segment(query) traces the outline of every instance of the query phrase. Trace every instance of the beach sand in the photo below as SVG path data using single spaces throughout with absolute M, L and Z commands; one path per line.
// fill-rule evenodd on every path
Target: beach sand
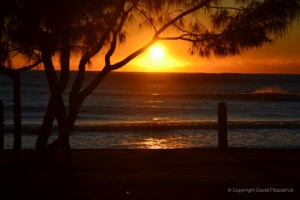
M 248 149 L 231 148 L 226 151 L 220 151 L 216 149 L 185 149 L 161 150 L 73 150 L 73 160 L 75 174 L 71 176 L 65 174 L 59 154 L 52 163 L 37 170 L 30 161 L 33 150 L 23 150 L 23 159 L 21 172 L 16 174 L 11 163 L 11 151 L 7 150 L 0 151 L 0 199 L 31 199 L 48 200 L 63 199 L 67 200 L 74 199 L 90 200 L 99 199 L 179 199 L 185 200 L 190 199 L 268 199 L 300 199 L 300 150 L 282 150 Z

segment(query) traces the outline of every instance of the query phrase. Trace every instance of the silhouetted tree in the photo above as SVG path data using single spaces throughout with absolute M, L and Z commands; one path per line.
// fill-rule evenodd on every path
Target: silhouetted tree
M 110 72 L 121 68 L 141 54 L 157 41 L 166 40 L 183 40 L 190 43 L 190 53 L 205 57 L 213 56 L 220 57 L 237 55 L 246 50 L 272 43 L 273 39 L 285 33 L 294 21 L 298 19 L 299 13 L 299 0 L 286 1 L 282 0 L 234 0 L 230 1 L 212 0 L 116 0 L 109 1 L 51 0 L 42 1 L 33 0 L 27 0 L 20 4 L 22 11 L 19 15 L 20 26 L 16 30 L 15 40 L 22 47 L 29 47 L 41 53 L 46 75 L 51 93 L 47 111 L 44 118 L 43 125 L 36 144 L 37 150 L 43 155 L 48 152 L 55 152 L 63 148 L 66 156 L 70 157 L 69 137 L 71 133 L 80 108 L 84 101 Z M 111 58 L 120 43 L 124 42 L 132 27 L 148 28 L 153 30 L 153 36 L 144 39 L 145 43 L 118 62 L 112 63 Z M 85 78 L 86 67 L 94 56 L 101 51 L 106 53 L 103 57 L 104 66 L 99 66 L 99 71 L 93 80 L 83 87 L 83 82 Z M 68 102 L 64 102 L 62 96 L 69 81 L 69 66 L 70 60 L 75 53 L 80 57 L 77 74 L 70 91 Z M 55 117 L 58 121 L 59 135 L 56 141 L 48 147 L 47 143 Z M 60 65 L 55 68 L 61 70 L 59 80 L 56 74 L 53 59 L 55 55 L 60 55 Z
M 14 158 L 17 163 L 20 159 L 21 155 L 21 137 L 22 133 L 21 118 L 21 96 L 20 76 L 21 72 L 31 69 L 38 65 L 41 61 L 38 57 L 38 55 L 30 51 L 26 52 L 16 46 L 10 37 L 10 28 L 15 22 L 14 18 L 16 14 L 17 10 L 17 6 L 16 1 L 1 1 L 0 10 L 0 73 L 9 77 L 13 79 L 13 88 L 14 110 L 14 146 Z M 15 68 L 12 63 L 12 59 L 18 56 L 25 56 L 27 59 L 23 61 L 26 62 L 23 67 Z

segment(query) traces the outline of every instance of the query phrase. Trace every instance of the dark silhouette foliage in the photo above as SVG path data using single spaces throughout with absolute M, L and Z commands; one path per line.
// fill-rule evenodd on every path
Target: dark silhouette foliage
M 37 60 L 40 55 L 43 62 L 48 81 L 51 94 L 41 130 L 37 140 L 37 149 L 40 155 L 49 155 L 63 148 L 66 157 L 70 157 L 68 137 L 71 133 L 80 108 L 85 99 L 101 82 L 109 72 L 119 69 L 138 56 L 156 42 L 162 40 L 183 40 L 190 43 L 190 53 L 205 57 L 215 57 L 234 56 L 246 50 L 272 43 L 273 40 L 287 32 L 292 23 L 299 18 L 299 0 L 286 1 L 282 0 L 234 0 L 230 1 L 210 0 L 115 0 L 108 1 L 92 0 L 85 1 L 78 0 L 16 0 L 12 21 L 6 23 L 8 35 L 6 39 L 17 48 L 17 52 Z M 111 59 L 120 43 L 126 42 L 132 28 L 151 29 L 153 36 L 145 39 L 145 43 L 119 61 L 113 63 Z M 86 68 L 90 63 L 90 59 L 100 52 L 104 52 L 103 60 L 105 65 L 98 67 L 99 71 L 93 80 L 84 86 Z M 81 57 L 77 65 L 77 73 L 75 79 L 71 84 L 69 79 L 70 61 L 75 55 Z M 56 141 L 49 146 L 48 141 L 54 119 L 58 119 L 59 135 Z M 62 96 L 68 83 L 72 85 L 68 101 L 64 101 Z M 60 57 L 60 65 L 54 66 L 53 59 L 56 55 Z M 55 72 L 55 68 L 61 70 L 58 78 Z M 3 56 L 6 51 L 2 50 Z
M 18 5 L 18 1 L 1 1 L 0 6 L 0 73 L 9 77 L 13 79 L 13 89 L 14 111 L 14 131 L 13 129 L 14 137 L 14 161 L 19 163 L 21 155 L 21 136 L 22 132 L 21 123 L 21 98 L 20 91 L 21 93 L 20 76 L 21 72 L 32 69 L 41 63 L 39 55 L 34 52 L 25 50 L 24 46 L 17 45 L 17 41 L 13 40 L 11 30 L 15 28 L 16 25 L 13 23 L 19 23 L 16 20 Z M 15 68 L 12 61 L 17 56 L 25 56 L 24 64 L 20 67 Z

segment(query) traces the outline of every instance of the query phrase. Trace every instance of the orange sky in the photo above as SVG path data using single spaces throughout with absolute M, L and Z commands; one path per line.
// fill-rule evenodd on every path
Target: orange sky
M 150 51 L 145 52 L 122 68 L 117 71 L 121 71 L 164 72 L 193 72 L 216 73 L 277 73 L 300 74 L 300 21 L 293 25 L 289 33 L 282 38 L 277 39 L 274 45 L 263 46 L 263 48 L 255 49 L 245 52 L 238 56 L 224 58 L 220 59 L 214 58 L 201 58 L 196 55 L 190 55 L 188 51 L 189 47 L 189 43 L 182 41 L 178 41 L 158 42 L 156 45 L 163 49 L 164 55 L 161 59 L 153 59 L 150 55 Z M 118 46 L 115 55 L 113 56 L 112 63 L 117 62 L 123 59 L 133 52 L 141 47 L 153 37 L 150 30 L 139 31 L 135 30 L 128 30 L 128 37 L 126 43 Z M 99 53 L 99 55 L 92 59 L 92 64 L 87 70 L 100 70 L 104 63 L 104 53 Z M 76 70 L 78 65 L 78 58 L 72 58 L 71 65 L 72 70 Z M 58 60 L 57 58 L 54 64 L 58 66 Z
M 180 72 L 196 72 L 219 73 L 286 73 L 291 74 L 295 73 L 300 74 L 300 27 L 298 22 L 298 26 L 295 24 L 292 28 L 289 34 L 277 40 L 273 45 L 269 45 L 262 48 L 251 50 L 242 54 L 242 55 L 220 59 L 214 58 L 207 59 L 198 57 L 197 55 L 191 56 L 188 52 L 189 44 L 185 42 L 181 41 L 158 42 L 158 46 L 162 47 L 164 51 L 164 56 L 158 60 L 154 60 L 150 55 L 150 50 L 144 53 L 121 69 L 118 71 L 157 71 Z M 138 35 L 140 36 L 129 37 L 127 42 L 119 47 L 114 60 L 117 61 L 127 55 L 135 49 L 144 44 L 149 37 L 145 36 L 148 33 L 143 32 Z
M 163 48 L 164 55 L 161 59 L 155 60 L 150 55 L 150 51 L 145 52 L 129 63 L 117 71 L 130 71 L 153 72 L 183 72 L 192 73 L 196 72 L 205 73 L 273 73 L 296 74 L 300 74 L 300 22 L 299 22 L 293 26 L 287 35 L 275 41 L 274 45 L 263 46 L 263 48 L 255 49 L 245 52 L 238 56 L 223 58 L 222 59 L 218 58 L 201 58 L 196 55 L 190 55 L 188 51 L 190 44 L 183 41 L 171 41 L 159 42 L 153 45 Z M 130 34 L 128 34 L 127 43 L 119 45 L 115 54 L 112 59 L 112 63 L 117 62 L 126 57 L 131 53 L 145 44 L 152 36 L 150 30 L 146 30 L 141 32 Z M 87 68 L 89 70 L 97 71 L 103 66 L 104 60 L 103 58 L 104 54 L 99 53 L 99 55 L 92 59 L 92 65 Z M 72 59 L 71 64 L 72 70 L 75 70 L 78 65 L 78 59 Z M 58 59 L 53 63 L 58 66 Z

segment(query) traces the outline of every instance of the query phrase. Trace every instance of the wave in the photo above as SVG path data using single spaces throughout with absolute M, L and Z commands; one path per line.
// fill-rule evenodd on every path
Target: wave
M 75 126 L 73 130 L 75 132 L 111 132 L 134 131 L 168 131 L 172 130 L 193 129 L 205 129 L 209 130 L 216 129 L 217 131 L 218 125 L 217 121 L 188 121 L 186 122 L 137 122 L 102 124 L 95 124 L 83 123 Z M 228 121 L 228 130 L 233 129 L 300 129 L 300 121 Z M 40 128 L 40 125 L 36 124 L 24 124 L 23 129 L 24 133 L 29 134 L 36 134 Z M 7 132 L 12 132 L 13 128 L 11 124 L 5 127 Z M 54 126 L 54 131 L 57 131 L 57 126 Z
M 254 92 L 252 93 L 255 94 L 276 94 L 289 95 L 293 95 L 292 93 L 287 90 L 285 90 L 279 87 L 266 87 L 258 89 Z
M 98 131 L 102 132 L 111 131 L 160 131 L 168 130 L 189 129 L 217 129 L 218 125 L 217 121 L 191 121 L 189 122 L 143 122 L 131 123 L 109 124 L 83 125 L 79 125 L 74 128 L 74 131 Z M 280 128 L 287 129 L 296 129 L 300 128 L 300 121 L 228 121 L 228 129 L 254 129 L 258 128 L 262 129 L 264 128 L 271 129 L 276 129 Z
M 185 94 L 184 93 L 178 94 L 138 94 L 122 93 L 124 94 L 116 93 L 101 93 L 103 94 L 98 93 L 97 95 L 102 96 L 110 96 L 110 98 L 116 97 L 117 98 L 124 97 L 141 98 L 146 99 L 144 98 L 166 99 L 166 98 L 171 99 L 177 98 L 178 99 L 193 99 L 220 100 L 224 101 L 229 100 L 254 101 L 260 101 L 265 102 L 263 101 L 272 102 L 300 102 L 300 94 L 296 94 L 287 92 L 283 90 L 284 91 L 269 90 L 265 89 L 261 89 L 251 93 L 242 93 L 232 94 L 228 93 L 218 94 L 211 93 L 213 94 L 193 94 L 189 93 Z

